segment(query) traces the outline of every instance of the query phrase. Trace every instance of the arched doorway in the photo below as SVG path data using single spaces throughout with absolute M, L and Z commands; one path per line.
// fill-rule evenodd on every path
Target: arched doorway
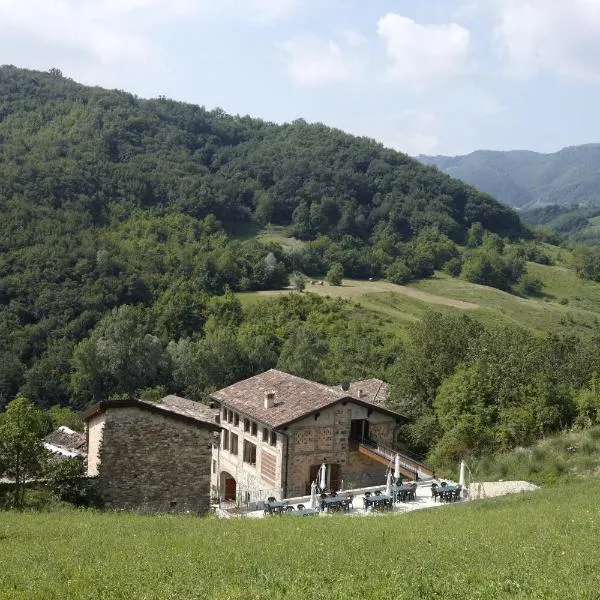
M 220 486 L 221 496 L 224 501 L 236 501 L 237 486 L 235 478 L 226 471 L 222 471 L 220 475 Z

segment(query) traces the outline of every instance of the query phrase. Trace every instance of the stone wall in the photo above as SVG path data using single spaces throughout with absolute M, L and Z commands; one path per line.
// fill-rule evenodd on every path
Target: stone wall
M 380 485 L 385 485 L 386 481 L 386 466 L 356 451 L 349 454 L 344 480 L 344 488 L 349 489 Z
M 237 413 L 237 418 L 233 422 L 221 417 L 221 443 L 213 448 L 213 457 L 216 467 L 211 477 L 211 488 L 215 497 L 218 493 L 222 499 L 224 495 L 222 482 L 223 476 L 228 474 L 236 480 L 236 495 L 239 502 L 244 503 L 258 501 L 272 495 L 279 497 L 282 495 L 282 478 L 284 443 L 283 436 L 274 432 L 263 424 L 257 423 L 256 435 L 244 429 L 244 415 Z M 256 466 L 243 461 L 244 441 L 248 441 L 256 446 Z M 238 440 L 237 445 L 237 452 L 232 452 L 231 443 L 227 443 L 228 449 L 224 448 L 223 437 L 227 435 L 231 441 L 231 434 L 235 434 Z M 275 446 L 271 442 L 271 434 L 275 435 Z M 266 440 L 263 436 L 263 429 L 266 429 Z
M 287 496 L 304 495 L 309 488 L 311 468 L 322 463 L 339 465 L 339 478 L 345 488 L 384 484 L 385 478 L 386 466 L 379 463 L 361 454 L 351 447 L 349 439 L 352 419 L 368 418 L 370 423 L 370 436 L 382 443 L 391 445 L 396 425 L 394 418 L 374 411 L 370 414 L 366 408 L 349 403 L 336 405 L 319 413 L 316 419 L 314 415 L 300 421 L 289 428 L 289 469 Z
M 369 437 L 380 444 L 392 447 L 394 446 L 394 440 L 395 422 L 388 422 L 386 423 L 379 423 L 371 424 L 369 430 Z
M 142 512 L 181 512 L 204 513 L 209 509 L 211 459 L 213 432 L 201 425 L 135 407 L 108 409 L 105 414 L 97 481 L 98 489 L 106 508 L 135 510 Z
M 506 481 L 502 482 L 473 482 L 468 487 L 468 495 L 471 500 L 495 497 L 513 493 L 517 493 L 536 490 L 539 487 L 529 482 L 523 481 Z
M 100 458 L 100 450 L 105 420 L 105 415 L 102 413 L 95 416 L 88 421 L 86 425 L 87 446 L 88 450 L 87 459 L 87 476 L 97 476 Z
M 346 489 L 350 483 L 357 486 L 385 484 L 385 466 L 357 452 L 355 448 L 351 448 L 349 440 L 352 419 L 369 419 L 370 436 L 383 444 L 392 445 L 396 422 L 393 417 L 351 402 L 337 404 L 310 415 L 284 429 L 283 433 L 278 433 L 276 445 L 272 446 L 269 441 L 263 441 L 262 430 L 264 424 L 258 423 L 257 435 L 252 435 L 251 431 L 244 431 L 244 415 L 238 414 L 232 421 L 225 418 L 225 410 L 221 420 L 222 436 L 233 433 L 238 436 L 238 452 L 233 454 L 230 447 L 224 449 L 223 441 L 212 450 L 215 466 L 211 481 L 214 496 L 218 490 L 223 498 L 223 477 L 229 475 L 236 480 L 236 493 L 239 502 L 253 501 L 270 496 L 303 496 L 309 488 L 311 481 L 311 468 L 325 463 L 339 465 L 339 477 Z M 243 462 L 243 440 L 251 441 L 257 448 L 257 462 L 255 467 Z M 286 445 L 288 445 L 288 460 L 286 465 Z M 286 487 L 286 466 L 288 474 Z M 267 428 L 270 437 L 271 429 Z

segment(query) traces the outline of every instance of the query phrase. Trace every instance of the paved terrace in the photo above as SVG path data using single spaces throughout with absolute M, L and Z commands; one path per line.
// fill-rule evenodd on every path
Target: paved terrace
M 331 512 L 327 510 L 319 512 L 313 516 L 320 517 L 325 517 L 337 514 L 352 516 L 373 516 L 385 514 L 402 514 L 416 510 L 445 506 L 454 502 L 444 502 L 432 497 L 431 483 L 441 484 L 441 480 L 418 482 L 415 499 L 403 502 L 394 502 L 392 508 L 385 510 L 369 508 L 365 511 L 364 504 L 365 493 L 379 491 L 385 494 L 386 484 L 378 486 L 338 492 L 339 496 L 343 498 L 350 494 L 354 494 L 353 505 L 348 512 L 342 511 Z M 535 485 L 522 481 L 513 481 L 509 482 L 475 483 L 470 484 L 471 498 L 462 498 L 456 502 L 463 502 L 469 499 L 479 499 L 512 493 L 518 493 L 538 489 Z M 265 518 L 265 512 L 260 502 L 256 509 L 247 511 L 234 508 L 230 511 L 221 509 L 216 509 L 220 517 L 227 518 L 238 516 L 243 516 L 251 518 Z M 299 503 L 310 508 L 310 496 L 283 499 L 284 504 L 296 508 Z M 445 480 L 450 487 L 458 485 L 450 480 Z M 484 491 L 489 487 L 489 494 Z

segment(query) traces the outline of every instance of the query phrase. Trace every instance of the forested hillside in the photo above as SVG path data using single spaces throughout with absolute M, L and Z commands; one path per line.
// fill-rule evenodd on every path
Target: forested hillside
M 513 207 L 528 208 L 549 205 L 569 206 L 575 204 L 586 206 L 600 206 L 600 144 L 588 144 L 565 148 L 556 153 L 544 154 L 528 151 L 477 151 L 467 155 L 454 157 L 444 156 L 422 156 L 418 158 L 425 164 L 437 166 L 441 171 L 468 183 Z
M 20 389 L 41 405 L 67 402 L 75 397 L 80 404 L 107 393 L 125 391 L 114 382 L 124 374 L 97 374 L 90 383 L 76 366 L 87 360 L 88 371 L 103 362 L 74 348 L 117 306 L 130 305 L 124 324 L 109 323 L 116 340 L 138 335 L 145 360 L 157 359 L 152 367 L 131 361 L 128 367 L 141 386 L 172 385 L 172 370 L 163 355 L 166 344 L 188 337 L 202 337 L 213 319 L 228 322 L 226 303 L 213 298 L 228 291 L 276 288 L 286 285 L 291 271 L 323 275 L 331 265 L 341 266 L 345 276 L 378 277 L 391 273 L 402 279 L 427 276 L 456 256 L 471 226 L 513 237 L 523 234 L 518 216 L 489 197 L 376 142 L 301 121 L 282 126 L 164 99 L 143 100 L 124 92 L 85 87 L 63 77 L 60 72 L 41 73 L 7 66 L 0 68 L 0 391 L 5 402 Z M 277 244 L 260 243 L 253 234 L 269 223 L 286 225 L 303 243 L 294 252 L 284 252 Z M 205 384 L 210 387 L 271 364 L 263 351 L 250 365 Z M 133 341 L 126 350 L 134 356 Z
M 600 239 L 600 206 L 590 207 L 576 205 L 570 206 L 550 205 L 543 207 L 522 211 L 520 215 L 524 223 L 536 227 L 542 227 L 556 233 L 573 242 L 584 244 L 597 244 Z
M 402 434 L 413 448 L 429 454 L 439 464 L 463 455 L 510 448 L 560 428 L 600 421 L 600 404 L 593 377 L 600 368 L 595 300 L 600 291 L 594 282 L 578 280 L 563 257 L 571 251 L 537 243 L 512 209 L 432 168 L 374 142 L 302 120 L 282 126 L 163 99 L 141 100 L 127 93 L 80 86 L 56 72 L 40 73 L 2 66 L 0 82 L 0 405 L 21 393 L 43 408 L 60 404 L 81 407 L 96 399 L 134 395 L 152 399 L 172 391 L 200 401 L 212 390 L 272 367 L 331 384 L 371 377 L 386 378 L 392 385 L 392 402 L 412 420 Z M 360 280 L 387 278 L 385 292 L 345 299 L 345 286 L 319 287 L 336 291 L 337 299 L 297 293 L 265 298 L 249 293 L 285 288 L 290 279 L 302 283 L 298 273 L 339 282 L 343 276 Z M 416 297 L 398 311 L 398 284 L 420 279 L 409 292 L 434 301 L 437 288 L 451 296 L 437 306 L 447 312 L 472 308 L 471 316 L 434 314 Z M 600 254 L 586 252 L 575 266 L 583 278 L 600 280 Z M 577 293 L 565 289 L 568 278 L 576 278 Z M 464 290 L 475 302 L 461 304 Z M 429 283 L 434 294 L 418 291 Z

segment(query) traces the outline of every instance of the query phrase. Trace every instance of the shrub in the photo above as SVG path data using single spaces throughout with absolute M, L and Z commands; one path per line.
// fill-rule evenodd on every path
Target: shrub
M 298 292 L 303 292 L 306 286 L 307 279 L 302 273 L 296 272 L 293 276 L 291 280 L 294 287 Z
M 462 268 L 462 262 L 459 257 L 454 257 L 447 261 L 443 268 L 444 272 L 445 272 L 453 277 L 457 277 L 460 275 Z
M 57 460 L 52 467 L 48 479 L 48 486 L 50 490 L 56 497 L 65 502 L 68 502 L 77 506 L 89 506 L 96 505 L 98 501 L 93 485 L 84 475 L 84 470 L 83 459 L 78 457 Z
M 405 284 L 410 281 L 411 277 L 411 272 L 410 270 L 404 261 L 398 260 L 387 268 L 386 275 L 390 282 L 401 285 Z
M 325 278 L 331 285 L 336 286 L 340 286 L 342 283 L 344 272 L 343 266 L 339 263 L 334 263 L 331 267 L 327 273 Z
M 543 289 L 543 284 L 541 280 L 531 275 L 524 274 L 519 281 L 516 286 L 516 290 L 519 294 L 527 296 L 538 296 L 542 295 Z

